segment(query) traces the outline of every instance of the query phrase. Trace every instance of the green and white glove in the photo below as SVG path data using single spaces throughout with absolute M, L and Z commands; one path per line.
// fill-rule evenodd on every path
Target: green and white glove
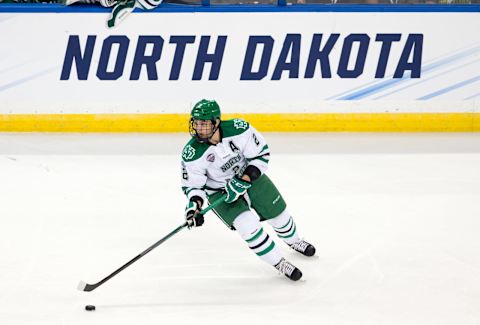
M 152 10 L 161 4 L 163 0 L 99 0 L 101 1 L 106 2 L 112 1 L 116 4 L 113 9 L 110 18 L 107 23 L 109 28 L 115 27 L 119 24 L 137 8 L 144 10 Z
M 244 195 L 247 191 L 252 185 L 251 183 L 245 180 L 241 179 L 236 176 L 235 176 L 226 184 L 225 189 L 227 196 L 224 201 L 229 204 L 235 202 L 240 196 Z
M 121 1 L 118 1 L 116 5 L 115 5 L 113 9 L 110 17 L 107 22 L 107 26 L 110 28 L 116 27 L 119 24 L 129 16 L 131 12 L 135 9 L 136 5 L 136 0 L 125 0 Z

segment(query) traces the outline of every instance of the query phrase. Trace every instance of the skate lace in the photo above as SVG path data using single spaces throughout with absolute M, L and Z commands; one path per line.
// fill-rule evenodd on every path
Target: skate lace
M 301 240 L 291 245 L 292 248 L 298 251 L 305 252 L 306 249 L 309 245 L 309 243 L 303 240 Z
M 276 268 L 283 274 L 290 276 L 295 269 L 295 266 L 290 263 L 283 258 L 282 259 Z

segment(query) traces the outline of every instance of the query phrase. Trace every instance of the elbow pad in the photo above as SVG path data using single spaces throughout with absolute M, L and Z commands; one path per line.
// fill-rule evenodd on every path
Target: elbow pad
M 244 174 L 244 175 L 248 175 L 251 181 L 252 182 L 259 178 L 261 176 L 261 172 L 256 166 L 250 165 L 245 169 Z

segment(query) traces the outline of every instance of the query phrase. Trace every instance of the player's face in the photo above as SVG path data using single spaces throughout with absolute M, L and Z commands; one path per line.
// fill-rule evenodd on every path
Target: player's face
M 212 136 L 213 135 L 214 125 L 211 120 L 194 120 L 193 122 L 193 126 L 198 135 L 202 138 L 208 138 Z

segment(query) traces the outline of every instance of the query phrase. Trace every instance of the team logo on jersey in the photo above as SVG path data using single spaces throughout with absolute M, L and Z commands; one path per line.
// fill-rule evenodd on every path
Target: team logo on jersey
M 196 150 L 190 145 L 187 145 L 184 149 L 182 155 L 182 156 L 185 160 L 189 160 L 192 159 L 195 155 Z
M 215 155 L 212 153 L 208 155 L 206 159 L 208 160 L 206 161 L 213 162 L 215 161 Z
M 234 127 L 237 129 L 247 129 L 248 125 L 249 124 L 245 121 L 241 119 L 234 119 Z

